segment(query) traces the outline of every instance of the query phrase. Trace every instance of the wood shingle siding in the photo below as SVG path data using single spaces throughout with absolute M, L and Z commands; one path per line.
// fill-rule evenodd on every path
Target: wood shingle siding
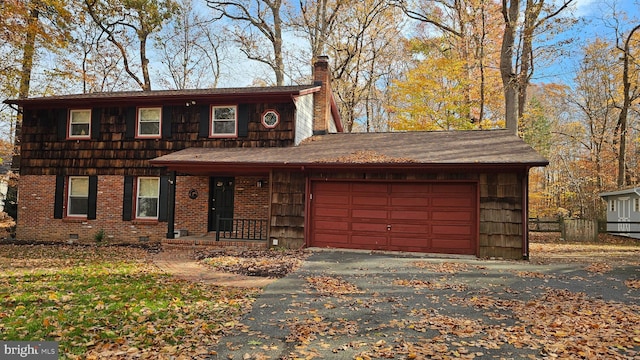
M 238 137 L 228 138 L 208 138 L 209 124 L 209 105 L 198 107 L 167 105 L 162 108 L 162 139 L 135 139 L 137 107 L 96 107 L 92 109 L 91 139 L 67 140 L 68 108 L 60 108 L 25 112 L 23 135 L 21 173 L 27 175 L 85 175 L 92 174 L 161 176 L 161 169 L 149 165 L 148 160 L 189 147 L 213 148 L 258 147 L 286 147 L 294 144 L 294 126 L 293 121 L 295 108 L 293 104 L 268 103 L 270 104 L 239 104 L 238 109 Z M 268 129 L 261 125 L 261 115 L 268 109 L 275 109 L 280 115 L 280 122 L 275 129 Z M 197 135 L 204 125 L 206 138 Z

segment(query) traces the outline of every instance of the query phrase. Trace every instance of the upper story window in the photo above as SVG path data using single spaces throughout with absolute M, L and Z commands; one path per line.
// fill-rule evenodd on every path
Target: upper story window
M 279 114 L 274 110 L 268 110 L 263 114 L 262 119 L 262 124 L 267 128 L 273 128 L 277 126 L 279 122 Z
M 161 136 L 161 121 L 162 107 L 154 107 L 152 108 L 138 108 L 137 137 L 152 137 L 156 138 Z
M 237 106 L 212 106 L 211 111 L 211 118 L 210 137 L 228 137 L 237 135 Z
M 136 213 L 136 218 L 143 219 L 158 219 L 159 209 L 160 183 L 160 179 L 157 177 L 139 177 L 137 184 Z
M 89 177 L 69 177 L 67 207 L 67 216 L 87 216 L 88 210 L 89 186 Z
M 78 109 L 74 110 L 70 110 L 69 119 L 69 127 L 68 132 L 69 138 L 87 139 L 90 138 L 91 114 L 91 109 Z
M 614 212 L 616 211 L 616 200 L 612 200 L 614 199 L 610 200 L 609 201 L 609 211 Z
M 634 211 L 636 212 L 640 212 L 640 199 L 638 198 L 634 198 Z

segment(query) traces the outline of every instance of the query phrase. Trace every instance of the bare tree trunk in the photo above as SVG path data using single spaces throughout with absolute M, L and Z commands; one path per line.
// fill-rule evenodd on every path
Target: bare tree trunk
M 625 161 L 628 111 L 632 102 L 632 98 L 638 95 L 631 95 L 631 84 L 629 78 L 630 47 L 630 41 L 636 31 L 640 30 L 640 25 L 638 25 L 632 29 L 625 40 L 624 47 L 619 50 L 623 50 L 623 103 L 620 112 L 618 122 L 620 141 L 618 159 L 618 171 L 617 184 L 620 188 L 626 185 L 626 170 Z
M 500 70 L 505 100 L 505 118 L 506 126 L 512 133 L 517 134 L 518 129 L 517 106 L 517 90 L 518 86 L 517 77 L 514 69 L 513 60 L 515 45 L 515 40 L 517 21 L 519 10 L 519 0 L 502 0 L 502 12 L 505 22 L 500 57 Z
M 34 29 L 36 25 L 35 25 L 39 20 L 39 11 L 35 6 L 29 13 L 25 42 L 23 49 L 22 66 L 18 98 L 27 98 L 29 95 L 31 75 L 35 53 L 35 42 L 37 33 Z

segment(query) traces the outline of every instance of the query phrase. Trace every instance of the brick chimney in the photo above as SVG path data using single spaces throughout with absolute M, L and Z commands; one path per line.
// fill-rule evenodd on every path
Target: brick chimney
M 330 72 L 328 60 L 328 56 L 318 56 L 314 63 L 313 74 L 314 85 L 318 85 L 321 86 L 321 90 L 314 93 L 314 109 L 313 132 L 314 135 L 320 135 L 327 134 L 329 130 L 329 122 L 331 118 L 331 95 Z

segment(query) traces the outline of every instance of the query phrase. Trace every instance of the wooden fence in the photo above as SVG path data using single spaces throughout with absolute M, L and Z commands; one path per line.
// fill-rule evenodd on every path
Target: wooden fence
M 597 241 L 600 228 L 597 220 L 580 219 L 544 218 L 546 219 L 534 218 L 529 218 L 529 231 L 536 232 L 560 232 L 563 239 L 567 241 Z

